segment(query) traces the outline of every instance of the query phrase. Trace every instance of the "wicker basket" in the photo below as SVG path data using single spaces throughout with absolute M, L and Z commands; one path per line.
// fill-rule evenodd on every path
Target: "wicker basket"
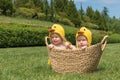
M 84 49 L 68 50 L 70 49 L 63 50 L 53 49 L 49 50 L 51 49 L 48 49 L 49 58 L 51 62 L 51 66 L 53 70 L 59 73 L 69 73 L 67 72 L 71 73 L 69 72 L 76 73 L 84 73 L 92 71 L 97 69 L 97 66 L 98 64 L 103 51 L 105 48 L 107 42 L 108 36 L 106 36 L 102 39 L 101 43 L 96 44 Z M 46 37 L 45 40 L 46 42 L 46 46 L 48 46 L 47 38 L 49 37 Z

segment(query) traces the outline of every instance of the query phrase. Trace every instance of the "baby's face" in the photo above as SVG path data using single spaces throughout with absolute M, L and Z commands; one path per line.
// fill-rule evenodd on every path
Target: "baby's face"
M 50 36 L 50 37 L 52 44 L 56 45 L 56 46 L 62 43 L 63 42 L 62 38 L 57 34 L 55 33 Z
M 82 48 L 85 47 L 83 48 L 88 47 L 88 42 L 86 37 L 84 36 L 78 36 L 77 38 L 77 42 L 78 48 Z

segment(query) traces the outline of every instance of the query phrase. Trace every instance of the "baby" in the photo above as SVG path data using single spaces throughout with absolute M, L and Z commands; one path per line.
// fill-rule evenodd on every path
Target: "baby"
M 82 27 L 78 30 L 80 31 L 77 31 L 76 36 L 76 44 L 77 48 L 82 48 L 82 49 L 87 47 L 91 45 L 92 38 L 92 34 L 90 30 L 89 31 L 86 27 Z
M 58 24 L 54 24 L 51 28 L 50 30 L 49 28 L 49 35 L 51 43 L 51 44 L 48 45 L 48 48 L 51 49 L 53 48 L 62 50 L 67 49 L 74 49 L 75 48 L 71 43 L 66 40 L 64 30 L 62 26 Z
M 51 44 L 48 45 L 49 50 L 50 49 L 54 49 L 52 48 L 62 50 L 69 49 L 73 49 L 76 47 L 71 44 L 71 43 L 66 40 L 64 30 L 62 26 L 58 24 L 54 24 L 51 28 L 50 30 L 49 28 L 49 36 Z M 48 63 L 50 66 L 51 63 L 49 59 L 48 58 Z

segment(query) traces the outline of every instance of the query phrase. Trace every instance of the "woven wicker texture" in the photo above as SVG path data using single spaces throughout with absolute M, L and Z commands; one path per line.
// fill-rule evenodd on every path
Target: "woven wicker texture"
M 102 42 L 91 46 L 84 49 L 68 50 L 67 49 L 65 50 L 52 49 L 50 50 L 48 49 L 49 58 L 51 62 L 51 66 L 54 71 L 60 73 L 66 73 L 70 72 L 75 73 L 84 73 L 92 71 L 97 69 L 97 67 L 99 63 L 100 58 L 105 47 L 107 39 L 105 38 L 106 39 L 102 40 Z M 105 43 L 104 47 L 103 44 L 103 43 Z

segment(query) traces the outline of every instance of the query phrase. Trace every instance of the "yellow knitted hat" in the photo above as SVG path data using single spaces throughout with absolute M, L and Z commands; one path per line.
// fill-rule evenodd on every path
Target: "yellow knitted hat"
M 76 40 L 78 36 L 81 35 L 85 36 L 87 38 L 88 42 L 89 45 L 87 46 L 90 46 L 92 41 L 92 34 L 90 30 L 89 31 L 86 27 L 82 27 L 78 30 L 80 31 L 77 31 L 76 36 Z
M 66 41 L 64 29 L 61 25 L 57 24 L 53 24 L 51 28 L 49 30 L 49 36 L 54 33 L 55 33 L 59 34 L 64 41 Z

